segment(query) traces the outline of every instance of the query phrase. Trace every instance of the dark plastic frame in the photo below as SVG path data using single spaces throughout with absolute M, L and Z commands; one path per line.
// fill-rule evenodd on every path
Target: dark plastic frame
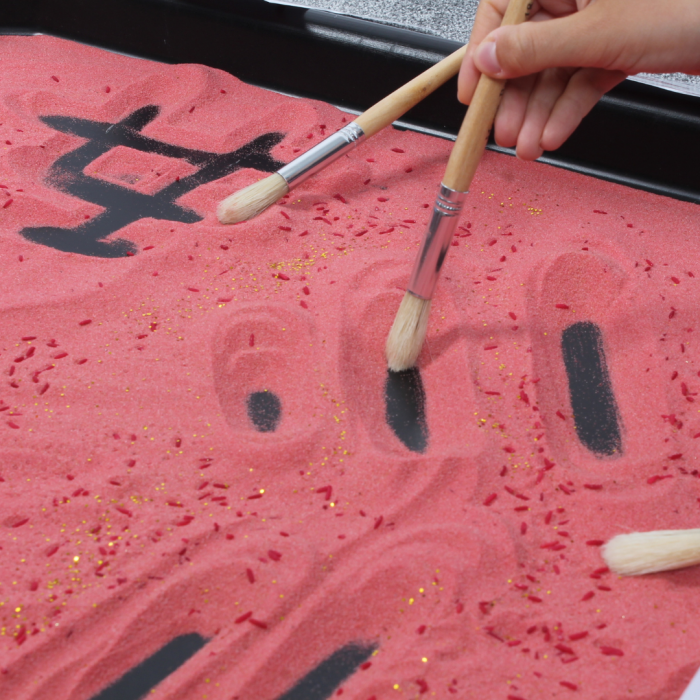
M 0 34 L 50 34 L 91 44 L 111 50 L 170 63 L 200 63 L 222 69 L 250 83 L 290 94 L 317 99 L 360 112 L 456 48 L 458 43 L 428 35 L 326 12 L 272 4 L 257 0 L 28 0 L 7 4 L 0 20 Z M 700 204 L 700 99 L 627 80 L 604 97 L 563 147 L 544 156 L 544 162 L 623 184 Z M 456 135 L 465 110 L 455 99 L 455 81 L 450 82 L 408 113 L 402 121 L 412 127 L 434 131 L 448 137 Z

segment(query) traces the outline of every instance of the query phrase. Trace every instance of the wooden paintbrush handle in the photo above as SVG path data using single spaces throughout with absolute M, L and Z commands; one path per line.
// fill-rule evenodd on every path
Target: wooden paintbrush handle
M 483 74 L 479 80 L 472 100 L 451 153 L 443 180 L 443 184 L 452 189 L 461 192 L 468 191 L 474 175 L 485 149 L 500 101 L 505 83 L 505 80 L 495 80 Z M 511 0 L 503 19 L 501 26 L 521 23 L 527 19 L 533 4 L 531 0 Z
M 466 46 L 459 49 L 374 105 L 354 120 L 363 130 L 366 137 L 370 137 L 393 122 L 456 74 L 459 70 L 466 51 Z

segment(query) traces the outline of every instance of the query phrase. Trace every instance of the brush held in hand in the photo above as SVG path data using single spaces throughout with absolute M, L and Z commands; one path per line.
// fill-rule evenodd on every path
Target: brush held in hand
M 457 73 L 466 52 L 466 47 L 462 47 L 383 99 L 342 129 L 324 140 L 272 175 L 233 194 L 222 201 L 217 210 L 219 221 L 224 224 L 237 223 L 256 217 L 287 193 L 293 187 L 323 169 L 342 155 L 393 122 Z
M 690 529 L 686 530 L 665 530 L 617 535 L 605 544 L 602 550 L 602 555 L 611 571 L 624 575 L 632 576 L 683 568 L 700 564 L 700 529 Z
M 466 195 L 484 151 L 500 100 L 505 82 L 482 75 L 451 153 L 430 222 L 415 262 L 409 286 L 392 326 L 386 345 L 387 362 L 390 370 L 401 371 L 412 367 L 418 358 L 426 335 L 430 304 Z M 532 5 L 531 0 L 511 0 L 503 19 L 502 25 L 519 23 L 527 19 Z

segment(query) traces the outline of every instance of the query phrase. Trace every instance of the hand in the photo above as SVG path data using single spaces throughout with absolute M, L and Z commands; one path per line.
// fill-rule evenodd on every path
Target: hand
M 641 72 L 683 72 L 700 75 L 700 2 L 696 0 L 538 0 L 534 2 L 530 20 L 524 24 L 499 28 L 509 0 L 482 0 L 478 9 L 467 53 L 460 71 L 458 97 L 465 105 L 470 102 L 481 72 L 509 80 L 495 121 L 495 141 L 503 147 L 516 147 L 517 157 L 533 161 L 545 151 L 559 148 L 601 97 L 626 77 Z

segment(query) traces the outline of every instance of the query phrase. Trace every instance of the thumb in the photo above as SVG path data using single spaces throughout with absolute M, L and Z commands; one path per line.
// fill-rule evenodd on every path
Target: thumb
M 481 72 L 498 79 L 508 79 L 533 74 L 552 67 L 602 67 L 608 62 L 606 52 L 611 46 L 606 41 L 606 32 L 587 9 L 562 18 L 527 22 L 517 25 L 500 27 L 489 34 L 476 49 L 473 56 L 474 63 Z

